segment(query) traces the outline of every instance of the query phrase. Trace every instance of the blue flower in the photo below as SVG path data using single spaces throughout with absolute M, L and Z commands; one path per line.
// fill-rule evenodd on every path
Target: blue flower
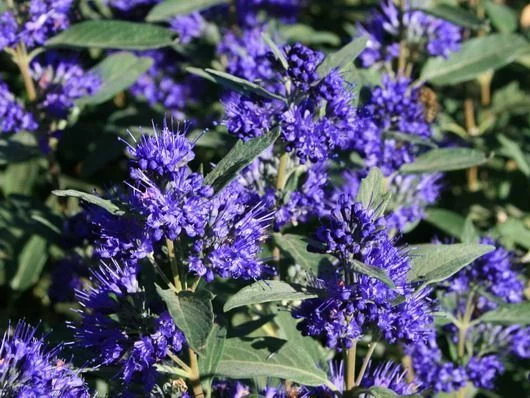
M 173 18 L 169 21 L 170 26 L 174 31 L 178 33 L 180 43 L 184 44 L 188 44 L 194 39 L 200 37 L 205 27 L 206 22 L 205 21 L 199 12 L 194 12 L 187 15 L 178 16 Z
M 60 359 L 61 347 L 48 348 L 42 338 L 36 336 L 37 330 L 19 320 L 14 330 L 9 330 L 4 333 L 0 347 L 0 390 L 4 396 L 17 397 L 57 397 L 74 398 L 80 397 L 87 398 L 91 396 L 84 381 L 80 376 L 78 371 L 74 370 L 70 364 Z
M 34 116 L 32 113 L 25 111 L 23 107 L 11 92 L 6 84 L 0 80 L 0 133 L 15 133 L 21 131 L 34 131 L 38 126 Z

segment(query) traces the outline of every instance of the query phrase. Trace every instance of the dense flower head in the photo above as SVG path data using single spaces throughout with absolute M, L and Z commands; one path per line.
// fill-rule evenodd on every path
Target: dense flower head
M 0 39 L 0 50 L 6 47 L 13 47 L 20 42 L 29 48 L 44 44 L 47 39 L 60 32 L 66 29 L 70 26 L 70 14 L 73 2 L 72 0 L 31 0 L 25 4 L 21 4 L 16 6 L 14 10 L 6 11 L 0 14 L 0 32 L 3 36 Z
M 383 78 L 382 85 L 372 89 L 370 100 L 358 111 L 357 130 L 350 143 L 351 148 L 357 151 L 364 160 L 367 167 L 379 167 L 385 175 L 389 175 L 405 163 L 412 162 L 418 154 L 425 150 L 425 146 L 419 145 L 392 135 L 397 132 L 404 135 L 410 135 L 415 138 L 426 140 L 432 136 L 432 128 L 426 117 L 426 110 L 420 98 L 420 88 L 412 87 L 410 79 L 406 78 L 393 79 L 387 75 Z
M 236 93 L 232 92 L 227 95 L 223 101 L 225 108 L 225 123 L 229 132 L 235 135 L 240 139 L 244 141 L 260 136 L 269 131 L 273 125 L 274 120 L 273 116 L 277 109 L 276 103 L 272 101 L 268 101 L 246 97 Z
M 288 65 L 287 74 L 294 86 L 298 89 L 304 92 L 308 92 L 310 88 L 319 78 L 317 68 L 324 59 L 324 54 L 320 52 L 311 49 L 299 43 L 295 43 L 297 44 L 284 46 L 283 50 L 285 54 Z
M 0 390 L 3 396 L 18 397 L 56 397 L 75 398 L 79 397 L 88 398 L 90 394 L 84 381 L 71 365 L 60 358 L 61 352 L 61 346 L 50 349 L 42 338 L 37 337 L 37 329 L 19 320 L 14 330 L 5 331 L 0 346 Z
M 130 91 L 134 97 L 143 99 L 153 107 L 160 107 L 164 112 L 169 112 L 176 118 L 182 118 L 187 107 L 196 103 L 202 94 L 204 85 L 201 79 L 189 74 L 179 78 L 182 73 L 180 66 L 182 59 L 178 54 L 171 50 L 159 49 L 140 52 L 139 55 L 152 58 L 154 62 L 147 72 L 140 76 L 136 82 L 131 86 Z
M 401 21 L 400 11 L 393 0 L 382 0 L 379 10 L 374 10 L 366 24 L 358 26 L 360 33 L 369 38 L 367 47 L 360 56 L 363 66 L 367 67 L 375 63 L 393 60 L 398 57 L 402 31 L 408 46 L 422 55 L 441 56 L 446 57 L 459 49 L 462 38 L 462 33 L 459 27 L 447 21 L 427 14 L 422 11 L 413 9 L 410 1 L 406 1 L 405 8 Z
M 162 0 L 105 0 L 106 4 L 107 4 L 113 9 L 121 13 L 125 16 L 129 16 L 133 15 L 140 10 L 149 8 L 161 1 Z
M 99 76 L 90 72 L 85 72 L 79 63 L 73 59 L 64 59 L 59 58 L 59 54 L 51 54 L 41 61 L 34 61 L 31 66 L 32 77 L 37 82 L 37 86 L 39 98 L 39 107 L 51 117 L 58 118 L 67 118 L 69 111 L 75 106 L 75 100 L 85 96 L 94 94 L 99 88 L 101 84 L 101 80 Z
M 134 179 L 141 179 L 143 174 L 154 180 L 167 180 L 177 175 L 179 171 L 195 158 L 193 143 L 186 138 L 185 134 L 177 129 L 174 133 L 166 124 L 160 132 L 154 125 L 152 134 L 143 134 L 139 140 L 133 138 L 134 144 L 127 143 L 129 154 L 133 157 L 131 161 L 131 177 Z
M 120 376 L 126 385 L 138 382 L 142 384 L 146 392 L 150 391 L 156 383 L 158 374 L 155 364 L 165 360 L 169 349 L 175 353 L 181 352 L 185 344 L 184 335 L 175 325 L 167 311 L 162 311 L 158 314 L 154 310 L 161 308 L 146 299 L 146 294 L 139 282 L 138 273 L 138 266 L 125 263 L 119 264 L 113 260 L 110 264 L 102 264 L 92 275 L 92 286 L 87 290 L 78 292 L 77 297 L 82 306 L 80 324 L 72 324 L 78 345 L 91 351 L 94 365 L 113 365 L 121 368 Z
M 227 72 L 250 81 L 257 81 L 264 87 L 271 91 L 276 92 L 282 88 L 280 81 L 281 77 L 277 70 L 270 54 L 270 48 L 264 40 L 262 35 L 265 31 L 264 27 L 259 26 L 245 29 L 239 34 L 232 31 L 227 31 L 218 46 L 217 51 L 226 65 Z
M 178 33 L 179 42 L 183 44 L 188 44 L 194 39 L 200 37 L 205 27 L 206 22 L 199 12 L 193 12 L 193 13 L 186 15 L 179 16 L 172 18 L 169 22 L 171 29 Z
M 38 126 L 36 120 L 32 113 L 25 111 L 22 105 L 20 104 L 4 82 L 0 80 L 0 133 L 14 133 L 25 130 L 28 131 L 34 131 Z
M 494 382 L 496 377 L 500 374 L 504 372 L 504 367 L 496 355 L 487 355 L 482 357 L 472 357 L 466 365 L 466 369 L 469 379 L 475 387 L 483 389 L 490 390 L 494 388 Z
M 467 375 L 464 367 L 443 360 L 442 353 L 437 344 L 434 335 L 425 341 L 421 341 L 407 347 L 406 350 L 407 354 L 411 356 L 414 372 L 423 389 L 431 389 L 435 392 L 450 392 L 459 390 L 465 386 L 467 382 Z
M 398 341 L 414 342 L 422 339 L 432 328 L 431 304 L 426 290 L 418 294 L 411 295 L 411 288 L 406 281 L 406 275 L 411 266 L 405 253 L 390 241 L 383 217 L 375 218 L 373 210 L 365 209 L 361 203 L 352 202 L 351 198 L 345 197 L 330 211 L 330 216 L 322 218 L 323 225 L 317 231 L 316 237 L 319 246 L 313 249 L 336 256 L 335 270 L 330 275 L 322 276 L 319 283 L 327 288 L 326 296 L 304 301 L 301 306 L 293 311 L 294 316 L 303 320 L 297 325 L 304 334 L 325 337 L 327 345 L 332 348 L 350 347 L 353 341 L 374 329 L 380 337 L 391 343 Z M 395 291 L 381 281 L 357 272 L 355 262 L 360 262 L 383 270 L 395 286 Z M 404 301 L 398 304 L 393 303 L 399 296 L 397 292 L 403 295 Z
M 193 243 L 193 253 L 189 260 L 189 267 L 191 272 L 204 277 L 208 281 L 212 281 L 215 273 L 223 278 L 246 279 L 258 279 L 264 271 L 264 266 L 259 257 L 261 246 L 267 236 L 266 231 L 272 219 L 272 214 L 267 211 L 257 195 L 235 181 L 225 188 L 218 194 L 212 198 L 207 224 L 204 234 Z
M 518 357 L 528 359 L 530 358 L 530 327 L 524 327 L 518 328 L 517 332 L 512 335 L 511 344 L 511 352 Z
M 512 254 L 502 246 L 489 237 L 481 238 L 480 243 L 495 246 L 494 250 L 482 256 L 458 273 L 449 281 L 447 289 L 458 294 L 467 294 L 473 284 L 477 284 L 494 296 L 508 303 L 517 303 L 523 300 L 524 283 L 519 277 L 512 263 Z M 497 307 L 497 303 L 483 296 L 478 299 L 477 306 L 477 311 L 483 312 Z

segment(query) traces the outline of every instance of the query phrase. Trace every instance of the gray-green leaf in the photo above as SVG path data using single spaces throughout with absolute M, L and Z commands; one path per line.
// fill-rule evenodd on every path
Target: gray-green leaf
M 424 173 L 442 171 L 451 171 L 465 169 L 474 166 L 484 164 L 488 159 L 482 152 L 474 149 L 464 148 L 444 148 L 440 149 L 434 149 L 418 157 L 414 162 L 405 164 L 399 170 L 405 173 Z
M 93 204 L 106 210 L 110 213 L 116 215 L 123 215 L 124 211 L 120 209 L 117 205 L 110 201 L 111 200 L 104 199 L 96 195 L 71 189 L 66 190 L 55 190 L 51 193 L 60 197 L 74 197 L 84 201 L 88 203 Z
M 513 304 L 507 304 L 491 311 L 489 311 L 480 317 L 480 322 L 507 325 L 518 324 L 523 326 L 530 325 L 530 301 Z
M 474 29 L 479 29 L 483 27 L 484 23 L 476 16 L 471 12 L 460 7 L 441 3 L 443 4 L 438 4 L 432 7 L 422 9 L 420 10 L 424 12 L 453 23 L 453 24 L 464 27 Z
M 118 93 L 126 89 L 137 81 L 137 79 L 151 67 L 153 60 L 151 57 L 138 57 L 130 53 L 125 52 L 110 55 L 89 71 L 100 77 L 101 81 L 101 85 L 95 94 L 80 98 L 77 102 L 81 105 L 93 105 L 102 103 L 112 98 Z
M 171 289 L 163 289 L 157 285 L 156 289 L 161 298 L 165 301 L 169 312 L 177 327 L 183 332 L 190 347 L 197 353 L 203 353 L 207 345 L 208 338 L 213 326 L 213 320 L 214 316 L 212 307 L 211 298 L 206 293 L 183 291 L 177 294 Z
M 269 337 L 259 337 L 252 339 L 231 338 L 226 340 L 224 352 L 217 371 L 219 375 L 237 379 L 251 379 L 257 377 L 275 377 L 310 386 L 326 385 L 334 391 L 338 389 L 327 378 L 325 372 L 316 366 L 310 356 L 298 347 L 280 339 Z
M 22 291 L 27 289 L 38 281 L 43 268 L 48 258 L 47 247 L 47 241 L 39 235 L 32 235 L 24 246 L 18 258 L 17 265 L 17 270 L 10 283 L 11 289 Z
M 239 140 L 228 153 L 205 178 L 205 182 L 213 187 L 215 192 L 218 192 L 236 177 L 240 170 L 249 164 L 265 150 L 274 143 L 279 136 L 280 132 L 279 127 L 261 136 L 245 142 Z
M 227 332 L 226 328 L 215 324 L 210 333 L 207 340 L 205 354 L 199 358 L 199 372 L 201 376 L 201 383 L 206 391 L 207 397 L 211 396 L 211 383 L 215 374 L 223 353 Z
M 223 308 L 225 312 L 229 311 L 234 308 L 255 304 L 285 300 L 300 300 L 318 297 L 318 290 L 303 286 L 275 280 L 258 281 L 242 289 L 227 300 Z
M 499 4 L 492 1 L 487 1 L 485 4 L 488 17 L 491 21 L 493 26 L 499 31 L 503 33 L 512 33 L 516 31 L 518 24 L 518 20 L 517 13 L 509 7 L 503 4 Z
M 361 37 L 355 39 L 337 51 L 327 55 L 323 62 L 318 66 L 317 71 L 320 77 L 323 78 L 327 76 L 331 71 L 335 69 L 340 71 L 349 64 L 352 64 L 357 57 L 365 48 L 368 41 L 368 37 Z
M 86 21 L 75 24 L 65 31 L 53 37 L 46 42 L 46 46 L 53 47 L 66 47 L 89 48 L 142 50 L 159 48 L 172 45 L 172 41 L 173 32 L 163 27 L 144 23 L 137 23 L 125 21 L 111 20 L 94 20 L 90 21 Z
M 356 201 L 362 203 L 365 208 L 374 210 L 374 217 L 377 218 L 383 214 L 391 196 L 387 191 L 385 178 L 380 169 L 376 168 L 372 168 L 367 176 L 361 182 L 358 193 L 356 197 Z
M 434 244 L 422 244 L 414 247 L 410 252 L 411 268 L 407 276 L 408 282 L 421 283 L 419 290 L 430 284 L 440 282 L 450 277 L 475 260 L 485 254 L 494 250 L 493 246 L 478 244 L 452 244 L 448 245 Z
M 460 50 L 454 53 L 447 59 L 439 57 L 430 59 L 423 68 L 421 73 L 420 80 L 429 82 L 439 85 L 446 85 L 455 84 L 474 79 L 486 71 L 494 70 L 506 65 L 514 60 L 520 55 L 527 50 L 528 44 L 526 40 L 520 36 L 515 34 L 494 34 L 492 35 L 475 38 L 465 42 Z
M 436 208 L 432 208 L 427 210 L 427 216 L 426 221 L 432 224 L 447 234 L 462 240 L 463 236 L 463 232 L 466 220 L 466 219 L 459 214 L 449 210 Z
M 283 234 L 275 233 L 273 236 L 274 242 L 280 249 L 284 253 L 293 259 L 295 263 L 301 266 L 306 270 L 311 272 L 316 275 L 318 274 L 321 265 L 328 264 L 332 261 L 332 257 L 326 254 L 315 253 L 307 251 L 308 242 L 308 238 L 300 235 L 290 234 Z
M 146 20 L 150 22 L 157 22 L 167 20 L 178 15 L 185 15 L 205 9 L 220 4 L 228 3 L 228 0 L 165 0 L 156 5 L 147 15 Z
M 526 157 L 519 144 L 512 140 L 501 134 L 496 137 L 502 146 L 503 154 L 509 156 L 514 160 L 521 171 L 526 177 L 530 176 L 530 166 L 527 161 Z

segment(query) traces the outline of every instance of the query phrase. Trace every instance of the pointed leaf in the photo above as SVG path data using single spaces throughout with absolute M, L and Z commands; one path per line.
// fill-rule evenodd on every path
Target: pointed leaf
M 287 70 L 289 66 L 286 58 L 284 53 L 274 42 L 268 34 L 262 32 L 262 36 L 265 42 L 269 47 L 273 53 L 275 57 L 281 64 L 284 69 Z
M 96 195 L 71 189 L 66 190 L 55 190 L 51 193 L 60 197 L 74 197 L 84 201 L 88 203 L 93 204 L 102 208 L 106 210 L 110 213 L 116 215 L 123 215 L 124 211 L 120 209 L 117 205 L 110 201 L 111 200 L 104 199 Z
M 285 102 L 285 98 L 269 91 L 255 83 L 251 82 L 247 80 L 230 74 L 225 72 L 207 68 L 204 71 L 210 75 L 212 80 L 213 81 L 227 88 L 238 92 L 244 95 L 248 96 L 255 94 L 267 99 L 276 99 Z
M 199 360 L 199 372 L 201 376 L 201 383 L 207 392 L 207 396 L 211 396 L 211 383 L 215 374 L 223 353 L 227 334 L 226 328 L 215 324 L 210 333 L 207 340 L 205 354 Z
M 516 11 L 509 7 L 503 4 L 494 3 L 492 0 L 488 0 L 485 5 L 488 16 L 491 21 L 493 26 L 499 31 L 503 33 L 512 33 L 516 31 L 518 26 L 518 17 Z
M 525 155 L 522 150 L 520 145 L 516 142 L 509 139 L 501 134 L 497 136 L 498 141 L 501 143 L 504 155 L 511 157 L 516 163 L 522 173 L 526 176 L 530 176 L 530 165 L 529 165 Z
M 446 85 L 455 84 L 474 79 L 483 73 L 492 70 L 498 69 L 517 59 L 517 57 L 527 51 L 528 45 L 525 39 L 518 35 L 514 34 L 495 34 L 487 36 L 480 37 L 469 40 L 464 43 L 459 51 L 454 53 L 447 59 L 440 57 L 429 59 L 422 70 L 420 80 L 429 82 L 439 85 Z
M 482 152 L 474 149 L 464 148 L 444 148 L 440 149 L 434 149 L 420 156 L 412 163 L 404 164 L 400 169 L 401 172 L 408 173 L 424 173 L 442 171 L 449 171 L 465 169 L 474 166 L 484 164 L 488 159 Z
M 136 82 L 138 78 L 150 68 L 153 62 L 153 58 L 149 57 L 138 57 L 130 53 L 124 52 L 110 55 L 89 71 L 100 77 L 101 81 L 101 85 L 95 94 L 81 98 L 76 102 L 80 105 L 93 105 L 102 103 L 112 98 L 118 93 L 126 89 Z
M 384 283 L 392 289 L 394 289 L 395 285 L 391 279 L 388 276 L 384 270 L 373 266 L 368 265 L 356 260 L 352 260 L 352 266 L 353 270 L 357 272 L 376 279 Z
M 485 323 L 491 323 L 505 325 L 510 325 L 517 324 L 523 326 L 530 325 L 530 301 L 513 304 L 507 304 L 496 309 L 488 312 L 481 316 L 479 320 Z
M 46 46 L 51 47 L 66 47 L 139 50 L 154 49 L 172 45 L 173 41 L 172 36 L 175 34 L 170 30 L 160 26 L 143 23 L 138 23 L 115 20 L 92 20 L 78 23 L 73 25 L 68 29 L 46 41 Z
M 259 156 L 262 152 L 274 143 L 279 136 L 280 132 L 279 127 L 261 136 L 245 142 L 239 140 L 230 151 L 205 178 L 205 182 L 214 188 L 215 192 L 219 191 L 236 177 L 237 173 Z
M 209 335 L 213 327 L 213 320 L 214 316 L 212 307 L 211 298 L 206 294 L 197 292 L 183 291 L 177 294 L 171 289 L 163 289 L 157 285 L 156 289 L 161 298 L 165 301 L 169 312 L 177 327 L 184 333 L 188 344 L 196 353 L 203 353 L 206 347 Z
M 420 9 L 421 12 L 427 13 L 450 22 L 456 25 L 472 29 L 479 29 L 484 27 L 484 23 L 476 16 L 472 12 L 460 7 L 442 3 L 434 6 Z
M 326 385 L 336 392 L 337 388 L 328 380 L 324 371 L 316 366 L 309 355 L 296 346 L 277 338 L 267 337 L 259 337 L 252 339 L 243 339 L 235 338 L 227 339 L 224 352 L 218 368 L 218 374 L 229 378 L 240 379 L 251 379 L 257 377 L 274 377 L 292 381 L 301 384 L 311 386 Z
M 259 281 L 245 287 L 228 299 L 222 309 L 226 312 L 231 310 L 231 309 L 254 304 L 285 300 L 300 300 L 318 297 L 318 290 L 300 285 L 274 280 Z
M 180 15 L 186 15 L 220 4 L 228 3 L 228 0 L 166 0 L 161 2 L 151 9 L 146 18 L 147 21 L 152 22 L 158 22 L 170 19 L 172 17 Z
M 368 37 L 360 37 L 355 39 L 334 53 L 328 54 L 322 63 L 318 66 L 317 71 L 320 77 L 323 78 L 327 76 L 331 71 L 335 69 L 340 71 L 349 64 L 353 64 L 354 61 L 365 48 L 368 42 Z
M 466 220 L 466 219 L 457 213 L 449 210 L 436 208 L 432 208 L 427 210 L 427 216 L 426 221 L 432 224 L 448 235 L 458 238 L 460 240 L 462 240 L 463 232 Z
M 376 218 L 382 216 L 390 198 L 388 191 L 387 193 L 385 178 L 380 169 L 376 168 L 372 168 L 367 176 L 361 182 L 358 193 L 356 197 L 356 201 L 362 203 L 365 208 L 375 210 L 374 217 Z
M 47 241 L 39 235 L 32 235 L 24 246 L 18 258 L 17 265 L 17 270 L 10 283 L 11 288 L 14 290 L 24 291 L 33 285 L 38 281 L 44 266 L 48 258 L 47 245 Z
M 411 268 L 407 276 L 407 281 L 415 283 L 421 283 L 419 290 L 430 284 L 440 282 L 450 277 L 475 260 L 485 254 L 494 250 L 493 246 L 478 244 L 452 244 L 448 245 L 434 244 L 424 244 L 413 247 L 410 252 Z
M 326 254 L 310 252 L 307 249 L 309 242 L 308 238 L 300 235 L 275 233 L 273 236 L 274 242 L 280 249 L 283 252 L 293 259 L 295 263 L 316 275 L 318 274 L 320 266 L 331 263 L 332 257 Z

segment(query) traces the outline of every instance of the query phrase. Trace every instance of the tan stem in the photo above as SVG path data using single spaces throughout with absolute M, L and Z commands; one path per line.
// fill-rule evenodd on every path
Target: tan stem
M 168 253 L 168 257 L 170 262 L 171 270 L 172 271 L 174 284 L 177 291 L 178 292 L 182 291 L 182 285 L 180 276 L 180 272 L 175 255 L 174 244 L 172 240 L 166 238 L 166 245 Z
M 356 356 L 356 351 L 357 341 L 354 341 L 352 347 L 346 351 L 346 357 L 345 381 L 346 394 L 352 394 L 355 386 L 355 378 Z
M 16 55 L 15 60 L 19 69 L 21 73 L 26 91 L 30 102 L 34 102 L 37 97 L 35 85 L 31 76 L 29 66 L 29 59 L 26 50 L 25 45 L 22 43 L 18 45 L 18 46 L 15 52 Z
M 204 393 L 200 381 L 200 376 L 198 364 L 197 357 L 194 351 L 189 347 L 189 355 L 191 372 L 189 380 L 193 389 L 193 393 L 195 398 L 200 398 L 204 397 Z
M 275 187 L 277 191 L 282 191 L 285 187 L 287 179 L 287 169 L 289 157 L 289 154 L 286 152 L 281 155 L 278 168 L 278 172 Z M 275 276 L 274 279 L 279 279 L 280 269 L 280 251 L 279 247 L 275 246 L 272 252 L 272 257 L 277 266 L 278 275 Z
M 363 360 L 363 362 L 360 370 L 355 383 L 356 386 L 359 386 L 362 381 L 363 378 L 366 371 L 371 358 L 375 350 L 377 343 L 378 342 L 373 342 L 369 344 L 369 348 L 367 353 Z

